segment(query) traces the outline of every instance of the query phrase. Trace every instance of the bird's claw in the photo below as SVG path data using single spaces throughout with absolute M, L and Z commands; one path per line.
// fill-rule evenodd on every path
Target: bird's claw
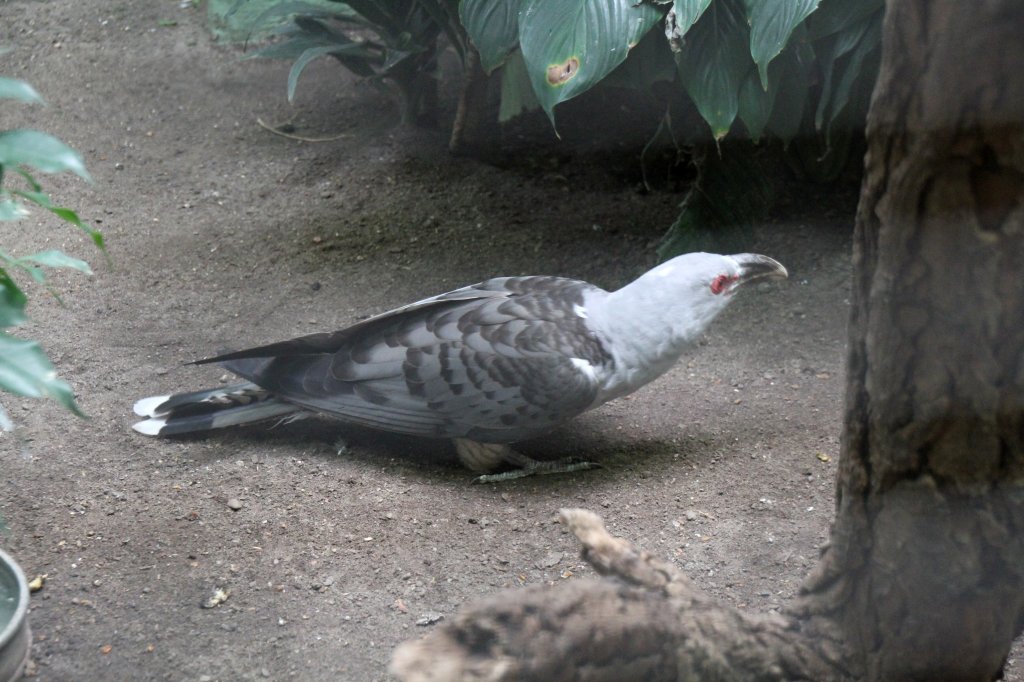
M 543 475 L 575 472 L 604 467 L 600 463 L 580 460 L 573 458 L 551 461 L 541 461 L 531 460 L 519 468 L 495 474 L 488 474 L 479 476 L 474 479 L 474 483 L 495 483 L 518 479 L 534 475 Z

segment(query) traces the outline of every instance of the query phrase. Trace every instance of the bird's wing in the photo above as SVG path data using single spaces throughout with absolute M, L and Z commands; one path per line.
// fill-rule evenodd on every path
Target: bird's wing
M 527 437 L 579 414 L 592 405 L 598 393 L 598 374 L 609 366 L 612 358 L 579 313 L 584 291 L 601 291 L 583 282 L 551 277 L 499 278 L 405 306 L 332 334 L 319 334 L 210 359 L 292 403 L 368 426 L 421 436 L 465 437 L 494 442 L 509 442 Z

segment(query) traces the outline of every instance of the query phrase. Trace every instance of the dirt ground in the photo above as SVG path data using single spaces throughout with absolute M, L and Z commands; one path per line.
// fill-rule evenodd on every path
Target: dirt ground
M 675 561 L 705 589 L 742 608 L 771 611 L 793 594 L 827 536 L 840 428 L 851 227 L 856 196 L 809 188 L 754 234 L 745 250 L 770 254 L 790 268 L 790 280 L 745 292 L 676 369 L 644 390 L 599 409 L 522 450 L 538 456 L 577 455 L 601 461 L 603 470 L 477 486 L 446 443 L 401 438 L 314 421 L 179 440 L 153 440 L 131 432 L 131 404 L 137 397 L 216 384 L 224 373 L 183 363 L 216 352 L 339 327 L 411 300 L 496 275 L 560 273 L 615 288 L 656 262 L 653 247 L 675 216 L 680 193 L 636 191 L 636 148 L 590 144 L 584 123 L 499 165 L 448 156 L 443 132 L 401 132 L 393 102 L 326 61 L 309 67 L 293 109 L 285 102 L 286 63 L 244 60 L 236 47 L 214 45 L 205 30 L 203 11 L 172 2 L 46 1 L 0 2 L 0 43 L 16 49 L 0 59 L 0 73 L 32 82 L 48 102 L 47 108 L 2 104 L 0 129 L 30 125 L 57 135 L 84 153 L 94 184 L 71 177 L 45 178 L 52 195 L 104 231 L 109 244 L 110 265 L 76 233 L 39 213 L 3 228 L 3 248 L 18 255 L 56 246 L 93 263 L 96 276 L 55 276 L 64 306 L 36 287 L 24 333 L 42 341 L 91 418 L 84 422 L 48 403 L 1 399 L 20 428 L 0 438 L 0 513 L 9 528 L 0 541 L 31 576 L 48 575 L 44 590 L 32 596 L 33 673 L 39 680 L 380 680 L 396 643 L 420 635 L 482 593 L 593 577 L 555 515 L 561 506 L 599 510 L 613 531 Z M 284 121 L 298 111 L 297 130 L 308 135 L 346 134 L 335 141 L 311 144 L 272 135 L 255 123 Z M 219 587 L 230 594 L 220 607 L 202 608 Z

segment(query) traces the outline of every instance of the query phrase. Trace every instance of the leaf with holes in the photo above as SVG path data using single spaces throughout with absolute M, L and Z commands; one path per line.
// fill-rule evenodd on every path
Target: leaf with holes
M 627 53 L 661 17 L 660 11 L 648 4 L 637 4 L 632 0 L 525 0 L 519 20 L 520 45 L 537 99 L 552 121 L 554 106 L 584 92 L 596 84 L 626 59 Z

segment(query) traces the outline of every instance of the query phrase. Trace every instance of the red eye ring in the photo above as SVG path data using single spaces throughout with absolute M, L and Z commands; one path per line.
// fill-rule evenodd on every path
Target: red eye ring
M 711 292 L 717 296 L 728 289 L 731 284 L 739 280 L 739 275 L 720 274 L 715 279 L 711 281 Z

